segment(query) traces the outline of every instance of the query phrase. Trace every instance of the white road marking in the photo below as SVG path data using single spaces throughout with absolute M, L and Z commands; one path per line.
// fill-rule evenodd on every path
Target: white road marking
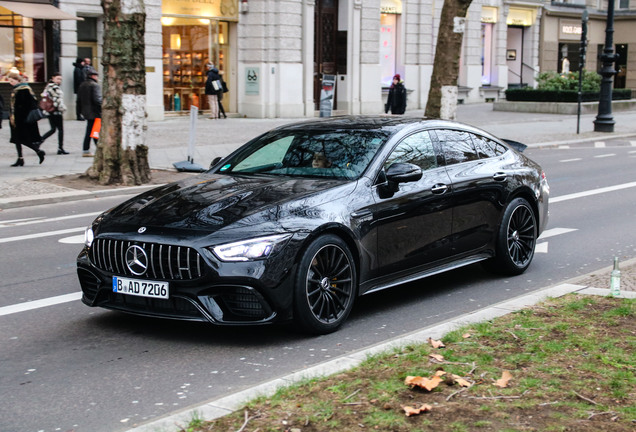
M 8 306 L 0 307 L 0 316 L 8 315 L 10 314 L 27 311 L 40 308 L 59 304 L 73 301 L 81 299 L 82 293 L 80 292 L 75 292 L 73 293 L 27 302 L 17 304 Z
M 38 239 L 43 237 L 60 235 L 64 234 L 68 234 L 85 231 L 85 226 L 80 228 L 73 228 L 62 230 L 52 231 L 32 234 L 20 236 L 4 238 L 0 238 L 0 243 L 7 243 L 17 241 L 33 239 Z
M 630 141 L 630 145 L 633 146 L 635 146 L 636 148 L 636 141 Z
M 615 156 L 617 155 L 613 153 L 609 154 L 597 155 L 593 157 L 595 158 L 603 158 Z
M 594 143 L 594 147 L 599 148 L 604 148 L 606 146 L 605 142 L 601 141 L 598 141 Z
M 579 161 L 583 159 L 581 158 L 575 158 L 571 159 L 561 160 L 559 162 L 565 163 L 570 162 Z
M 59 239 L 58 242 L 65 244 L 83 244 L 85 240 L 85 239 L 84 235 L 77 235 L 75 236 L 67 237 Z
M 536 244 L 535 249 L 535 253 L 548 253 L 548 242 L 542 242 L 544 243 L 540 243 Z
M 568 149 L 571 147 L 568 145 L 561 145 L 557 147 L 560 149 Z
M 545 239 L 559 235 L 565 234 L 571 232 L 576 231 L 579 229 L 561 228 L 552 228 L 554 229 L 545 230 L 538 239 L 541 240 Z
M 552 204 L 560 202 L 579 198 L 610 192 L 629 188 L 636 187 L 636 182 L 630 182 L 628 183 L 595 189 L 561 196 L 552 198 L 549 199 L 549 203 Z
M 19 226 L 28 225 L 38 223 L 43 223 L 60 221 L 73 219 L 87 217 L 95 217 L 103 212 L 92 212 L 90 213 L 79 214 L 75 215 L 63 216 L 51 218 L 33 218 L 21 219 L 5 221 L 0 221 L 0 228 L 12 227 Z

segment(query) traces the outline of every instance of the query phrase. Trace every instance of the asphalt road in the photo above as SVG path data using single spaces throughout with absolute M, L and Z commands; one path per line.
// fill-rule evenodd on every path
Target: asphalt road
M 80 301 L 74 263 L 83 229 L 97 213 L 121 201 L 121 197 L 6 210 L 0 213 L 0 378 L 0 432 L 54 431 L 109 432 L 128 430 L 134 426 L 350 352 L 483 307 L 608 266 L 615 254 L 627 259 L 636 256 L 633 216 L 636 212 L 636 147 L 626 140 L 566 149 L 529 149 L 526 153 L 543 165 L 552 189 L 551 217 L 547 232 L 538 244 L 534 263 L 526 273 L 514 278 L 501 278 L 488 274 L 477 265 L 363 297 L 357 303 L 346 325 L 335 334 L 310 338 L 297 333 L 289 326 L 271 326 L 252 328 L 219 328 L 206 325 L 136 317 L 84 306 Z M 33 309 L 19 310 L 19 305 L 38 300 L 44 303 L 28 303 Z

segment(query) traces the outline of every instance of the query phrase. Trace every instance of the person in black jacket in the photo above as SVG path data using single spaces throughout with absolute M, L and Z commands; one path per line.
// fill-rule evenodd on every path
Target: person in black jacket
M 385 113 L 388 113 L 390 109 L 392 114 L 404 114 L 406 108 L 406 104 L 407 94 L 406 89 L 400 75 L 396 74 L 393 78 L 391 88 L 390 86 L 387 102 L 385 106 Z
M 207 78 L 205 86 L 205 94 L 207 95 L 210 112 L 209 119 L 219 119 L 219 106 L 218 95 L 223 93 L 221 77 L 218 70 L 210 63 L 206 64 L 207 70 Z
M 38 156 L 40 165 L 44 161 L 45 153 L 39 148 L 42 141 L 37 124 L 37 121 L 33 122 L 29 122 L 29 114 L 35 110 L 39 110 L 37 99 L 29 85 L 23 81 L 19 73 L 11 71 L 7 76 L 9 83 L 14 87 L 11 94 L 10 113 L 10 142 L 15 144 L 18 157 L 17 161 L 10 166 L 14 167 L 23 166 L 24 162 L 22 151 L 22 145 L 32 149 Z
M 78 57 L 75 63 L 73 63 L 74 67 L 74 76 L 73 74 L 74 82 L 74 92 L 77 96 L 76 97 L 76 104 L 75 108 L 76 114 L 76 118 L 80 121 L 84 119 L 81 113 L 81 105 L 79 96 L 78 92 L 79 88 L 82 83 L 86 78 L 85 62 L 83 58 Z
M 94 156 L 90 152 L 90 135 L 96 118 L 101 118 L 102 100 L 101 86 L 98 82 L 98 72 L 91 67 L 87 72 L 87 78 L 80 86 L 78 90 L 78 95 L 82 110 L 82 114 L 87 123 L 83 145 L 83 157 L 90 157 Z M 96 145 L 98 140 L 93 138 Z

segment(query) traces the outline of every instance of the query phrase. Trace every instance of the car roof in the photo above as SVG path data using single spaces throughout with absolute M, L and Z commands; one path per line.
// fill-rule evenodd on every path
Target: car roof
M 384 129 L 393 133 L 411 126 L 422 126 L 428 128 L 454 128 L 492 136 L 490 133 L 466 124 L 447 120 L 433 119 L 426 119 L 419 117 L 399 116 L 377 115 L 350 115 L 346 116 L 340 116 L 307 120 L 289 124 L 278 127 L 273 131 L 280 131 L 284 130 L 288 131 L 299 130 L 323 131 L 344 130 L 375 130 Z

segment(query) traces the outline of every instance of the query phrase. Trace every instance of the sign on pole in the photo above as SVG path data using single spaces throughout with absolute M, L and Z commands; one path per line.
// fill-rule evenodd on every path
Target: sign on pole
M 333 100 L 335 93 L 335 85 L 336 81 L 335 79 L 335 75 L 323 75 L 322 83 L 322 87 L 320 95 L 320 117 L 330 117 L 332 112 L 333 106 Z

